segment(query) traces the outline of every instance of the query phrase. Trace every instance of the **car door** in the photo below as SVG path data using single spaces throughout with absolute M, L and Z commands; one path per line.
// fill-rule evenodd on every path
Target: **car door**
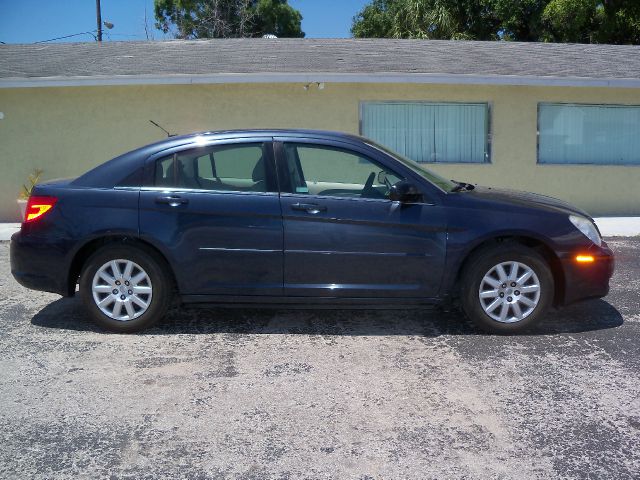
M 217 142 L 211 145 L 198 147 L 181 147 L 155 155 L 148 160 L 146 186 L 142 188 L 140 196 L 140 235 L 163 249 L 173 265 L 181 295 L 281 295 L 283 282 L 283 254 L 282 223 L 271 137 Z
M 277 153 L 282 189 L 281 198 L 284 232 L 284 292 L 289 296 L 423 298 L 436 296 L 441 282 L 445 256 L 446 224 L 443 208 L 435 203 L 427 202 L 408 205 L 390 201 L 388 197 L 389 186 L 406 177 L 401 166 L 393 166 L 370 152 L 326 141 L 277 138 Z

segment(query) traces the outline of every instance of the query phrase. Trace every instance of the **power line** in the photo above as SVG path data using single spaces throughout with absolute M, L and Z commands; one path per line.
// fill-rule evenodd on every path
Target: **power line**
M 94 39 L 95 40 L 96 39 L 96 35 L 94 34 L 95 30 L 91 31 L 90 31 L 73 34 L 54 38 L 45 40 L 39 41 L 34 42 L 34 44 L 44 43 L 53 41 L 63 39 L 79 36 L 84 35 L 91 35 Z

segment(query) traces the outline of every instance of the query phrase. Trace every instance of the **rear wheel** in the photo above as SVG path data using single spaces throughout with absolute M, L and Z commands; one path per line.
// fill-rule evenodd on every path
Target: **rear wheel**
M 536 251 L 515 243 L 503 243 L 483 250 L 474 255 L 463 273 L 461 299 L 463 309 L 467 316 L 480 328 L 491 333 L 518 333 L 531 327 L 538 322 L 553 300 L 554 285 L 553 277 L 546 261 Z
M 80 291 L 83 302 L 94 322 L 112 331 L 124 333 L 137 331 L 150 327 L 165 315 L 171 300 L 171 284 L 167 272 L 163 269 L 164 265 L 151 254 L 142 249 L 131 246 L 114 245 L 101 248 L 89 258 L 84 267 L 80 277 Z

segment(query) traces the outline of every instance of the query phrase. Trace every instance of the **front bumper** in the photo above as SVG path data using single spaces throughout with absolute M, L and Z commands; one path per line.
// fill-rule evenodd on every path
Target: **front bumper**
M 609 291 L 609 281 L 613 274 L 615 265 L 614 254 L 607 244 L 603 241 L 602 246 L 598 247 L 594 245 L 586 251 L 574 252 L 569 253 L 560 260 L 564 276 L 564 292 L 562 304 L 566 305 L 581 300 L 592 298 L 598 298 L 606 296 Z M 594 261 L 590 263 L 580 263 L 576 261 L 577 254 L 586 254 L 594 257 Z
M 41 238 L 35 238 L 31 236 L 23 236 L 20 231 L 11 236 L 10 253 L 11 273 L 18 282 L 23 286 L 30 289 L 55 293 L 65 296 L 69 296 L 67 255 L 66 249 L 58 243 L 48 242 Z

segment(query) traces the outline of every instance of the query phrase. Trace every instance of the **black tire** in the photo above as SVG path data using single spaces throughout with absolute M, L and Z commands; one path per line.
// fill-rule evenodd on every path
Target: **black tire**
M 498 334 L 515 334 L 528 330 L 537 323 L 548 309 L 553 300 L 554 290 L 554 279 L 547 261 L 536 251 L 514 242 L 506 242 L 479 250 L 470 260 L 462 273 L 460 298 L 463 311 L 475 325 L 486 332 Z M 511 284 L 507 283 L 507 290 L 502 288 L 505 282 L 494 289 L 504 295 L 500 300 L 497 298 L 479 299 L 481 282 L 484 288 L 489 288 L 483 280 L 496 266 L 505 262 L 517 262 L 531 269 L 537 277 L 540 285 L 539 296 L 536 306 L 525 306 L 526 309 L 533 309 L 520 320 L 515 320 L 511 323 L 504 323 L 491 317 L 485 310 L 482 301 L 489 308 L 494 300 L 498 300 L 496 309 L 502 313 L 503 304 L 509 299 L 518 303 L 518 309 L 523 305 L 518 300 L 522 294 L 528 301 L 535 300 L 535 293 L 529 293 L 525 294 L 515 289 L 509 290 Z M 517 319 L 515 308 L 512 304 L 508 304 L 506 308 L 507 314 L 507 319 Z M 531 280 L 527 280 L 530 286 L 536 283 Z M 494 311 L 490 312 L 496 316 L 501 316 Z M 514 293 L 519 293 L 517 298 Z
M 136 246 L 117 244 L 119 245 L 108 245 L 96 251 L 84 264 L 79 281 L 81 298 L 89 315 L 94 322 L 104 328 L 117 333 L 132 333 L 148 328 L 157 322 L 164 316 L 172 301 L 173 292 L 171 278 L 165 262 L 152 252 Z M 92 289 L 92 283 L 97 271 L 104 265 L 109 262 L 116 259 L 128 260 L 136 264 L 144 270 L 149 277 L 152 288 L 152 295 L 146 311 L 131 320 L 117 320 L 102 312 L 96 303 Z

